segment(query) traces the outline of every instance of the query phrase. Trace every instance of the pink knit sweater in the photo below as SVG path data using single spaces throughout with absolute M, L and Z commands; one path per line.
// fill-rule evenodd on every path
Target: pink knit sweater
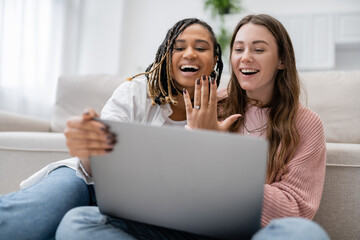
M 317 211 L 320 203 L 323 187 L 325 175 L 326 157 L 326 148 L 325 139 L 322 121 L 318 115 L 305 107 L 300 106 L 297 116 L 296 123 L 300 136 L 300 142 L 289 163 L 285 171 L 278 173 L 273 183 L 264 185 L 264 191 L 263 208 L 261 221 L 261 225 L 265 226 L 273 219 L 285 217 L 300 217 L 312 219 Z M 267 124 L 267 109 L 262 109 L 255 107 L 251 107 L 246 111 L 245 123 L 249 131 L 258 128 Z M 226 89 L 223 89 L 218 92 L 218 99 L 226 98 Z M 261 132 L 250 133 L 266 139 L 266 131 Z M 247 134 L 246 128 L 239 130 Z
M 267 225 L 272 219 L 284 217 L 302 217 L 312 219 L 314 216 L 319 206 L 321 198 L 324 181 L 326 158 L 326 147 L 322 122 L 318 115 L 309 109 L 300 106 L 297 116 L 296 124 L 300 135 L 300 142 L 285 172 L 279 172 L 274 182 L 270 184 L 265 184 L 264 189 L 263 209 L 261 222 L 262 226 Z M 250 107 L 245 116 L 247 126 L 249 130 L 266 124 L 267 119 L 266 114 L 266 110 L 254 107 Z M 255 133 L 262 137 L 266 137 L 266 131 L 263 133 Z

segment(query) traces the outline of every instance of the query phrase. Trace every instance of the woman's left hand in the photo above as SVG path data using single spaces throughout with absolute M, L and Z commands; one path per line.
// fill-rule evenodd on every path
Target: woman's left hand
M 228 131 L 229 127 L 242 115 L 236 114 L 232 115 L 223 121 L 217 121 L 217 85 L 215 79 L 202 75 L 202 79 L 196 79 L 195 85 L 194 100 L 194 108 L 192 105 L 190 97 L 188 92 L 184 89 L 183 93 L 185 104 L 187 119 L 187 126 L 192 129 L 197 129 L 195 128 L 204 129 L 214 130 L 221 131 Z

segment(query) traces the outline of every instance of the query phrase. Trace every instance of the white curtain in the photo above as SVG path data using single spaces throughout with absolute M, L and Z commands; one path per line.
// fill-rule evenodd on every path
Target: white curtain
M 116 74 L 120 73 L 121 38 L 125 0 L 0 0 L 0 111 L 8 111 L 47 119 L 51 119 L 55 97 L 57 80 L 60 75 L 99 74 Z
M 50 118 L 55 97 L 55 91 L 57 79 L 64 66 L 63 62 L 64 48 L 69 39 L 65 39 L 66 26 L 70 15 L 79 16 L 78 12 L 81 5 L 81 1 L 43 0 L 0 0 L 0 110 L 13 112 L 30 115 L 46 119 Z M 72 18 L 76 26 L 77 18 Z M 76 35 L 74 40 L 69 42 L 76 42 Z

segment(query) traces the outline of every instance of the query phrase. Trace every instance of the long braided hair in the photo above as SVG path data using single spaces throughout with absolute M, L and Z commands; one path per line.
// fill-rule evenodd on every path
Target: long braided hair
M 206 28 L 209 32 L 214 46 L 214 57 L 217 57 L 216 72 L 212 72 L 212 77 L 217 76 L 216 81 L 218 86 L 220 82 L 220 78 L 223 70 L 223 64 L 221 56 L 221 48 L 217 41 L 214 33 L 211 27 L 205 22 L 195 18 L 188 18 L 179 21 L 170 29 L 168 31 L 164 40 L 158 49 L 154 62 L 142 73 L 138 74 L 128 80 L 130 80 L 141 75 L 146 75 L 148 82 L 148 90 L 150 98 L 153 100 L 153 105 L 157 104 L 162 105 L 169 103 L 176 105 L 177 104 L 176 97 L 179 93 L 182 94 L 182 90 L 177 89 L 174 80 L 172 72 L 172 56 L 174 43 L 178 36 L 189 26 L 195 24 L 199 24 Z
M 265 14 L 249 15 L 243 18 L 238 24 L 235 29 L 231 40 L 230 51 L 232 52 L 235 39 L 237 33 L 242 26 L 249 23 L 264 26 L 271 32 L 275 39 L 278 47 L 278 56 L 283 63 L 285 68 L 278 71 L 275 77 L 275 84 L 272 98 L 269 102 L 260 107 L 269 108 L 268 117 L 267 138 L 269 142 L 268 162 L 266 182 L 270 183 L 274 181 L 278 172 L 284 169 L 286 165 L 295 151 L 299 141 L 299 134 L 295 124 L 297 110 L 299 106 L 300 84 L 295 62 L 295 55 L 291 40 L 284 26 L 277 19 Z M 245 116 L 247 104 L 254 102 L 254 100 L 248 98 L 244 89 L 242 89 L 233 71 L 228 86 L 228 97 L 219 103 L 219 112 L 223 114 L 219 118 L 224 119 L 232 114 L 239 113 Z M 230 127 L 230 132 L 236 132 L 244 126 L 244 118 L 242 118 Z

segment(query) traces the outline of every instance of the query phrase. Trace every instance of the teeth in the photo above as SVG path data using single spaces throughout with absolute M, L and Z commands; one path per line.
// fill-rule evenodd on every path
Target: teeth
M 258 72 L 258 70 L 246 69 L 242 69 L 241 72 L 244 73 L 254 73 Z
M 182 65 L 181 68 L 181 70 L 188 69 L 192 69 L 199 70 L 199 67 L 194 65 Z

